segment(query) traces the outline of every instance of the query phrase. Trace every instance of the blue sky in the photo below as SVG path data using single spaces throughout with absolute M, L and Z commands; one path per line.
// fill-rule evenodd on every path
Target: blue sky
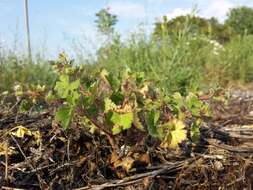
M 236 6 L 243 5 L 253 7 L 253 0 L 137 0 L 63 0 L 29 0 L 30 21 L 32 44 L 33 49 L 38 49 L 44 47 L 48 47 L 49 51 L 56 52 L 56 51 L 66 49 L 72 45 L 73 39 L 80 40 L 86 38 L 82 43 L 87 43 L 87 46 L 93 44 L 95 48 L 99 43 L 98 35 L 96 31 L 94 22 L 95 18 L 95 13 L 99 11 L 101 8 L 110 7 L 111 12 L 118 15 L 118 21 L 116 28 L 123 36 L 127 36 L 132 31 L 138 28 L 140 23 L 144 23 L 147 30 L 151 29 L 155 20 L 161 18 L 161 16 L 166 15 L 170 18 L 191 12 L 193 6 L 197 5 L 199 15 L 205 17 L 217 17 L 220 21 L 224 20 L 229 9 Z M 13 46 L 18 38 L 18 45 L 22 50 L 24 38 L 24 9 L 23 0 L 0 0 L 0 45 Z

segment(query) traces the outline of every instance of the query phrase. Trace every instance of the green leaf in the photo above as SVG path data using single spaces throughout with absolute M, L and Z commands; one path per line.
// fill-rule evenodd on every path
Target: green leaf
M 178 109 L 181 109 L 184 105 L 184 100 L 180 93 L 176 92 L 177 93 L 174 93 L 172 97 L 173 97 L 173 102 L 175 102 Z
M 190 94 L 186 97 L 185 102 L 186 102 L 186 106 L 189 110 L 190 112 L 191 110 L 192 115 L 196 116 L 200 115 L 201 108 L 203 103 L 199 100 L 197 96 L 192 93 L 188 93 Z
M 80 85 L 80 80 L 78 80 L 80 79 L 76 80 L 71 83 L 70 82 L 69 89 L 71 91 L 78 89 Z
M 116 91 L 118 89 L 119 89 L 121 83 L 119 79 L 116 77 L 115 78 L 115 74 L 111 73 L 107 76 L 108 81 L 110 84 L 112 88 L 112 89 Z
M 67 75 L 61 75 L 58 82 L 57 82 L 55 87 L 54 89 L 56 90 L 59 97 L 67 100 L 68 103 L 72 105 L 75 105 L 77 100 L 79 99 L 80 95 L 78 91 L 76 90 L 79 88 L 80 84 L 80 80 L 75 80 L 75 81 L 70 83 L 69 80 L 69 76 Z
M 121 92 L 113 92 L 113 93 L 110 98 L 111 98 L 111 99 L 114 103 L 118 105 L 122 103 L 123 102 L 125 97 L 124 96 Z
M 154 137 L 159 137 L 159 138 L 161 137 L 161 133 L 158 129 L 157 127 L 157 123 L 159 119 L 160 115 L 160 112 L 155 110 L 152 110 L 146 114 L 146 121 L 149 134 Z
M 58 96 L 61 98 L 67 98 L 67 97 L 69 93 L 69 76 L 67 75 L 61 75 L 59 79 L 61 81 L 56 82 L 56 84 L 54 90 L 57 91 Z
M 193 124 L 192 122 L 191 129 L 191 137 L 193 142 L 197 143 L 199 141 L 200 137 L 200 132 L 199 127 L 201 123 L 201 120 L 196 120 Z
M 64 83 L 66 84 L 69 83 L 69 76 L 67 75 L 60 75 L 59 80 Z
M 22 100 L 19 106 L 19 110 L 22 112 L 26 112 L 29 111 L 29 110 L 32 106 L 32 104 L 26 100 L 24 100 L 26 99 Z
M 136 80 L 138 84 L 139 82 L 139 84 L 143 82 L 144 81 L 145 73 L 143 72 L 137 72 L 136 75 Z
M 121 127 L 123 131 L 124 130 L 129 129 L 131 126 L 133 122 L 134 118 L 134 114 L 132 112 L 121 114 L 114 112 L 113 112 L 111 116 L 110 120 L 114 125 L 119 126 L 114 130 L 118 131 L 119 130 L 118 127 Z
M 142 131 L 146 131 L 145 130 L 142 124 L 138 115 L 138 113 L 135 113 L 134 115 L 134 119 L 133 123 L 136 128 Z
M 114 102 L 113 103 L 111 99 L 107 98 L 105 98 L 104 103 L 104 109 L 105 113 L 107 113 L 111 110 L 113 110 L 118 107 L 116 105 Z
M 49 102 L 50 102 L 56 99 L 56 98 L 52 91 L 49 91 L 45 98 L 46 101 Z
M 69 80 L 69 76 L 67 75 L 61 75 L 58 82 L 56 82 L 55 88 L 54 88 L 57 92 L 60 97 L 63 98 L 67 98 L 68 94 L 78 89 L 80 85 L 80 80 L 76 80 L 76 81 L 70 83 Z
M 69 125 L 72 118 L 73 107 L 67 106 L 62 106 L 61 109 L 60 107 L 56 113 L 56 116 L 55 117 L 58 122 L 60 122 L 60 123 L 64 129 L 68 128 Z
M 86 108 L 87 107 L 91 106 L 94 100 L 95 99 L 91 96 L 85 96 L 84 98 L 83 96 L 83 101 L 84 99 L 83 104 Z
M 80 95 L 77 91 L 73 91 L 70 95 L 68 95 L 66 99 L 69 104 L 74 105 L 76 104 L 78 99 L 79 99 Z

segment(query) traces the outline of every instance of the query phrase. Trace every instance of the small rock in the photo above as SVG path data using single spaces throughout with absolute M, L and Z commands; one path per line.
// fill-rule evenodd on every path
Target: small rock
M 224 169 L 224 167 L 222 163 L 223 162 L 217 161 L 214 162 L 214 167 L 216 171 L 223 171 Z
M 249 112 L 249 116 L 253 116 L 253 110 Z

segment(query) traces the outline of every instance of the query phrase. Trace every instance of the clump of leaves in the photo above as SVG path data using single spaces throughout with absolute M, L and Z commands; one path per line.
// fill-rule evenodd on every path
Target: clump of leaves
M 114 32 L 114 26 L 117 22 L 117 16 L 110 13 L 108 8 L 106 9 L 102 9 L 97 13 L 96 14 L 97 20 L 95 21 L 97 25 L 98 30 L 103 34 L 108 35 Z
M 16 105 L 18 105 L 18 111 L 23 113 L 26 112 L 30 111 L 33 108 L 40 108 L 41 106 L 41 102 L 45 100 L 44 99 L 46 92 L 46 87 L 47 86 L 38 84 L 36 85 L 26 85 L 16 84 L 13 88 L 15 99 L 16 97 Z
M 101 132 L 112 138 L 116 135 L 120 135 L 121 133 L 134 127 L 147 135 L 160 139 L 162 147 L 177 148 L 182 141 L 187 140 L 187 130 L 190 130 L 192 139 L 194 140 L 198 139 L 199 133 L 198 129 L 201 122 L 201 116 L 209 113 L 208 104 L 198 99 L 198 96 L 191 93 L 188 96 L 184 97 L 177 93 L 171 96 L 164 94 L 163 91 L 153 86 L 151 81 L 146 80 L 143 73 L 134 73 L 129 70 L 123 71 L 117 75 L 110 73 L 103 69 L 99 72 L 92 74 L 83 81 L 81 69 L 73 66 L 72 62 L 63 54 L 61 54 L 58 61 L 54 62 L 56 70 L 59 75 L 58 80 L 53 91 L 49 93 L 47 99 L 56 101 L 58 107 L 55 118 L 62 126 L 65 129 L 69 127 L 71 123 L 78 122 L 89 128 L 94 132 L 94 129 Z M 185 120 L 191 120 L 192 125 L 187 127 Z
M 65 128 L 67 128 L 68 127 L 73 113 L 78 102 L 79 96 L 80 98 L 80 92 L 79 94 L 78 89 L 80 85 L 80 81 L 78 80 L 72 81 L 71 83 L 68 75 L 61 75 L 58 82 L 56 84 L 54 89 L 57 93 L 58 97 L 59 97 L 64 101 L 63 104 L 58 110 L 56 114 L 56 119 L 61 122 L 62 126 Z
M 198 96 L 192 93 L 189 93 L 186 97 L 182 97 L 180 93 L 174 93 L 171 98 L 170 101 L 172 108 L 174 112 L 180 120 L 187 120 L 187 119 L 192 121 L 191 123 L 190 130 L 191 138 L 193 142 L 198 142 L 200 134 L 199 127 L 202 123 L 202 116 L 210 116 L 211 114 L 208 103 L 201 100 L 200 100 Z
M 190 115 L 191 116 L 195 117 L 199 117 L 203 115 L 210 115 L 210 112 L 208 104 L 205 102 L 200 100 L 196 94 L 190 93 L 185 97 L 181 96 L 181 94 L 179 93 L 175 93 L 171 98 L 171 105 L 172 105 L 174 110 L 177 114 L 179 118 L 183 119 Z

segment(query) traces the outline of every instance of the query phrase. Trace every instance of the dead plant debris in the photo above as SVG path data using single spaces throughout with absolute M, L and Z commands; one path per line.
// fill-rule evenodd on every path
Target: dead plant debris
M 253 100 L 252 96 L 245 97 L 237 92 L 229 101 L 227 105 L 222 104 L 216 100 L 211 103 L 214 114 L 212 118 L 206 118 L 206 124 L 201 127 L 199 144 L 192 144 L 182 143 L 179 151 L 158 147 L 153 139 L 148 138 L 135 144 L 124 141 L 124 135 L 142 135 L 132 129 L 125 133 L 117 135 L 118 151 L 113 148 L 106 135 L 90 135 L 86 128 L 77 125 L 65 130 L 53 123 L 52 109 L 46 112 L 30 114 L 16 114 L 15 111 L 9 112 L 4 109 L 0 110 L 0 183 L 1 189 L 72 189 L 81 190 L 92 189 L 96 190 L 109 189 L 207 189 L 251 189 L 253 182 L 253 164 L 252 160 L 253 146 L 252 140 L 253 130 L 253 121 L 252 110 Z

